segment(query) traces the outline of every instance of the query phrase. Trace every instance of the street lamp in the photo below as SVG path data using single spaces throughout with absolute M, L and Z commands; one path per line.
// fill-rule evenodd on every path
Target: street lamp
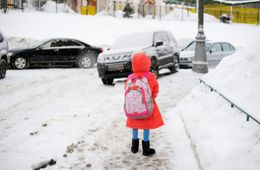
M 203 22 L 204 4 L 203 0 L 198 0 L 199 2 L 198 9 L 199 7 L 198 16 L 198 33 L 196 37 L 196 38 L 195 57 L 194 57 L 192 69 L 194 72 L 203 73 L 207 73 L 208 71 L 207 57 L 206 53 L 205 40 L 206 38 L 204 34 L 203 26 L 204 20 Z

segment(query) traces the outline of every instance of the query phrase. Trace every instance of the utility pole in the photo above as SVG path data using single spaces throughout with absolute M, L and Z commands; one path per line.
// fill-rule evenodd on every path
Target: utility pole
M 204 10 L 204 4 L 203 0 L 199 0 L 199 4 L 198 19 L 198 32 L 196 38 L 195 56 L 193 62 L 192 70 L 195 72 L 202 73 L 207 73 L 208 71 L 207 57 L 206 53 L 206 49 L 205 44 L 206 38 L 204 34 L 203 26 L 204 20 L 203 16 Z
M 58 11 L 58 3 L 57 5 L 58 1 L 56 0 L 56 14 Z

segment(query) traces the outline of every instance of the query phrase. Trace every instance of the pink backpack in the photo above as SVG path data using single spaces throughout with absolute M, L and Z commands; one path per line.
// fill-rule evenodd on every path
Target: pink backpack
M 141 77 L 138 77 L 133 74 L 129 75 L 129 80 L 128 80 L 125 88 L 125 92 L 124 109 L 126 116 L 132 119 L 143 119 L 148 117 L 152 114 L 153 110 L 153 100 L 150 87 L 148 83 L 147 76 L 147 74 L 144 74 L 144 76 L 140 78 Z

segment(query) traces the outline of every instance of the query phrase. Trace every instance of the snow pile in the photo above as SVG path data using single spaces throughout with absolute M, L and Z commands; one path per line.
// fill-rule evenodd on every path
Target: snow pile
M 57 12 L 68 13 L 75 13 L 67 4 L 55 4 L 57 3 L 52 1 L 47 1 L 46 4 L 45 3 L 42 7 L 42 9 L 44 12 L 48 12 L 55 13 L 56 11 L 56 5 L 57 5 Z
M 246 123 L 246 116 L 236 109 L 232 109 L 228 102 L 215 92 L 210 92 L 210 89 L 202 84 L 194 89 L 185 99 L 181 101 L 178 105 L 172 112 L 181 115 L 192 141 L 196 148 L 201 165 L 204 169 L 217 170 L 221 169 L 252 170 L 257 170 L 260 166 L 260 128 L 258 124 L 252 120 Z M 260 63 L 259 40 L 242 50 L 226 58 L 219 64 L 215 70 L 204 76 L 204 80 L 215 88 L 224 95 L 249 112 L 259 120 L 260 120 L 259 112 L 260 108 Z
M 13 12 L 11 11 L 7 14 L 0 14 L 0 29 L 5 36 L 10 37 L 20 37 L 38 40 L 49 38 L 55 38 L 59 37 L 68 38 L 74 38 L 93 45 L 100 44 L 106 44 L 111 45 L 120 35 L 138 32 L 160 30 L 167 30 L 171 31 L 177 40 L 182 39 L 194 39 L 197 33 L 197 22 L 191 21 L 186 21 L 174 20 L 172 21 L 168 20 L 164 21 L 145 19 L 131 19 L 95 16 L 71 15 L 63 13 L 51 13 L 41 12 L 43 13 L 35 12 Z M 205 22 L 205 34 L 208 39 L 225 41 L 229 42 L 235 46 L 239 46 L 244 47 L 257 38 L 260 34 L 260 29 L 257 27 L 252 25 L 232 24 L 224 24 L 217 22 Z
M 163 19 L 164 20 L 176 20 L 193 21 L 198 21 L 198 14 L 196 13 L 189 12 L 188 10 L 176 8 L 175 7 L 174 11 L 170 12 L 169 14 L 164 16 Z M 218 22 L 220 21 L 213 16 L 208 14 L 206 14 L 204 13 L 204 21 L 207 22 Z
M 11 38 L 7 38 L 8 43 L 9 47 L 9 49 L 22 48 L 26 48 L 30 47 L 38 41 L 36 40 L 27 38 L 15 37 L 9 37 Z
M 246 48 L 241 50 L 233 55 L 227 57 L 222 60 L 220 65 L 216 69 L 215 71 L 210 73 L 206 75 L 204 79 L 210 84 L 217 89 L 223 94 L 228 97 L 232 101 L 240 106 L 246 111 L 259 120 L 260 120 L 260 116 L 259 112 L 260 108 L 260 59 L 260 53 L 259 48 L 260 40 L 253 43 Z M 222 81 L 215 81 L 220 80 Z

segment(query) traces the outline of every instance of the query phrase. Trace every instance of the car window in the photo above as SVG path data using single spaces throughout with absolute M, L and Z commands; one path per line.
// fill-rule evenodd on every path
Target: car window
M 163 42 L 168 43 L 170 42 L 170 40 L 168 36 L 164 31 L 162 34 Z
M 51 47 L 52 41 L 48 41 L 44 43 L 43 42 L 42 47 L 44 49 L 46 49 Z
M 83 45 L 78 42 L 70 40 L 71 41 L 67 41 L 67 46 L 81 46 Z
M 221 52 L 222 50 L 221 44 L 220 43 L 216 43 L 212 46 L 211 51 L 217 52 Z
M 163 35 L 162 34 L 157 32 L 156 34 L 155 32 L 154 39 L 154 43 L 159 42 L 163 42 Z
M 62 42 L 59 40 L 52 40 L 50 41 L 45 42 L 47 43 L 42 44 L 42 48 L 46 49 L 50 48 L 61 47 L 62 46 Z
M 206 43 L 206 51 L 210 51 L 209 50 L 212 45 L 212 43 Z
M 195 48 L 196 42 L 194 41 L 190 43 L 185 49 L 185 50 L 190 51 L 195 51 Z
M 194 41 L 190 43 L 184 50 L 191 51 L 195 51 L 196 45 L 196 41 Z M 212 43 L 207 42 L 205 43 L 206 49 L 207 52 L 212 45 Z
M 1 32 L 0 33 L 0 41 L 1 43 L 4 39 L 4 38 Z
M 63 46 L 67 46 L 65 47 L 72 46 L 83 46 L 81 44 L 75 41 L 71 40 L 61 40 L 62 47 Z
M 223 52 L 224 51 L 233 51 L 234 49 L 230 44 L 226 43 L 222 43 Z
M 55 40 L 51 42 L 51 47 L 59 47 L 64 46 L 65 42 L 64 44 L 64 41 L 60 40 Z
M 176 44 L 177 44 L 177 41 L 176 40 L 170 32 L 168 33 L 167 34 L 169 38 L 169 40 Z

